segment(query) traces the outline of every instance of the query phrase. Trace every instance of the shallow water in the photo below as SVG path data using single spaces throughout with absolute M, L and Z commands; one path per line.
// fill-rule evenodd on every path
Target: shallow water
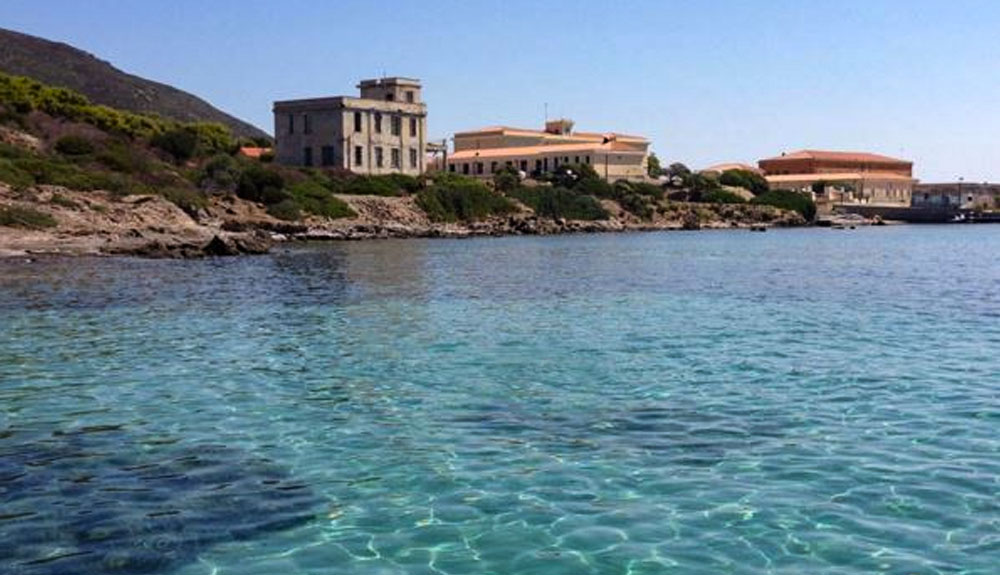
M 121 572 L 195 574 L 336 573 L 707 573 L 996 573 L 1000 552 L 1000 226 L 910 226 L 855 230 L 676 233 L 322 244 L 287 248 L 271 256 L 197 261 L 90 259 L 0 263 L 0 542 L 0 573 Z M 66 530 L 80 501 L 112 510 L 99 520 L 130 526 L 103 547 Z M 81 469 L 72 456 L 100 452 L 83 465 L 98 483 L 83 495 L 67 486 Z M 150 480 L 142 465 L 172 466 L 151 486 L 159 499 L 138 497 Z M 155 506 L 177 512 L 163 529 L 147 516 Z M 213 489 L 239 489 L 236 499 L 211 498 Z M 193 471 L 170 463 L 201 455 Z

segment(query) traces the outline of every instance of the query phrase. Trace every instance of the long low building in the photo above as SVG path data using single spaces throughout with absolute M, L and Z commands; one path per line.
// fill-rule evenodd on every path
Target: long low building
M 758 163 L 772 189 L 784 189 L 814 193 L 818 201 L 834 203 L 851 203 L 901 205 L 910 205 L 914 185 L 918 181 L 912 177 L 912 162 L 872 153 L 804 150 L 772 158 L 761 160 Z
M 503 166 L 511 166 L 528 174 L 536 175 L 553 171 L 562 165 L 584 164 L 592 166 L 598 174 L 610 181 L 621 180 L 643 180 L 647 175 L 649 141 L 644 137 L 613 133 L 572 132 L 573 122 L 566 120 L 547 121 L 544 131 L 499 126 L 458 133 L 454 137 L 454 152 L 447 157 L 447 170 L 475 177 L 488 178 Z

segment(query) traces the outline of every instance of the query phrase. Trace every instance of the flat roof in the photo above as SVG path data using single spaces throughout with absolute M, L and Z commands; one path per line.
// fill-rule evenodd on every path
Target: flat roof
M 833 181 L 856 180 L 889 180 L 898 181 L 915 182 L 917 179 L 892 172 L 882 172 L 874 171 L 872 172 L 819 173 L 807 174 L 796 174 L 774 175 L 765 176 L 766 181 L 775 183 L 798 182 Z

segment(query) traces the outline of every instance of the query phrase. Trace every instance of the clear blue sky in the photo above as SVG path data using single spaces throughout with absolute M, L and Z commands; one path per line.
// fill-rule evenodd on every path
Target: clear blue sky
M 253 1 L 4 0 L 0 5 L 0 26 L 74 44 L 129 72 L 187 89 L 233 114 L 272 132 L 270 105 L 274 99 L 353 93 L 358 79 L 386 74 L 419 77 L 424 81 L 431 135 L 440 139 L 456 131 L 497 124 L 540 127 L 547 101 L 550 115 L 572 117 L 580 129 L 646 134 L 661 158 L 700 167 L 722 161 L 749 161 L 805 147 L 873 151 L 912 159 L 922 180 L 1000 181 L 1000 3 L 993 0 L 899 0 L 559 1 Z

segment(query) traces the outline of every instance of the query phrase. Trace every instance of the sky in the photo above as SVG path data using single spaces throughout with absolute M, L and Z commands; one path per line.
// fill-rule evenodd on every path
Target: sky
M 431 138 L 443 139 L 458 131 L 498 124 L 540 128 L 546 117 L 570 117 L 579 129 L 646 135 L 663 163 L 682 162 L 696 169 L 720 162 L 749 162 L 802 148 L 871 151 L 914 161 L 915 176 L 925 181 L 1000 181 L 1000 3 L 993 0 L 731 0 L 647 1 L 605 0 L 404 1 L 196 0 L 146 1 L 110 0 L 2 0 L 0 26 L 72 44 L 128 72 L 190 91 L 226 111 L 273 133 L 271 105 L 274 100 L 355 93 L 358 80 L 388 74 L 422 79 Z

